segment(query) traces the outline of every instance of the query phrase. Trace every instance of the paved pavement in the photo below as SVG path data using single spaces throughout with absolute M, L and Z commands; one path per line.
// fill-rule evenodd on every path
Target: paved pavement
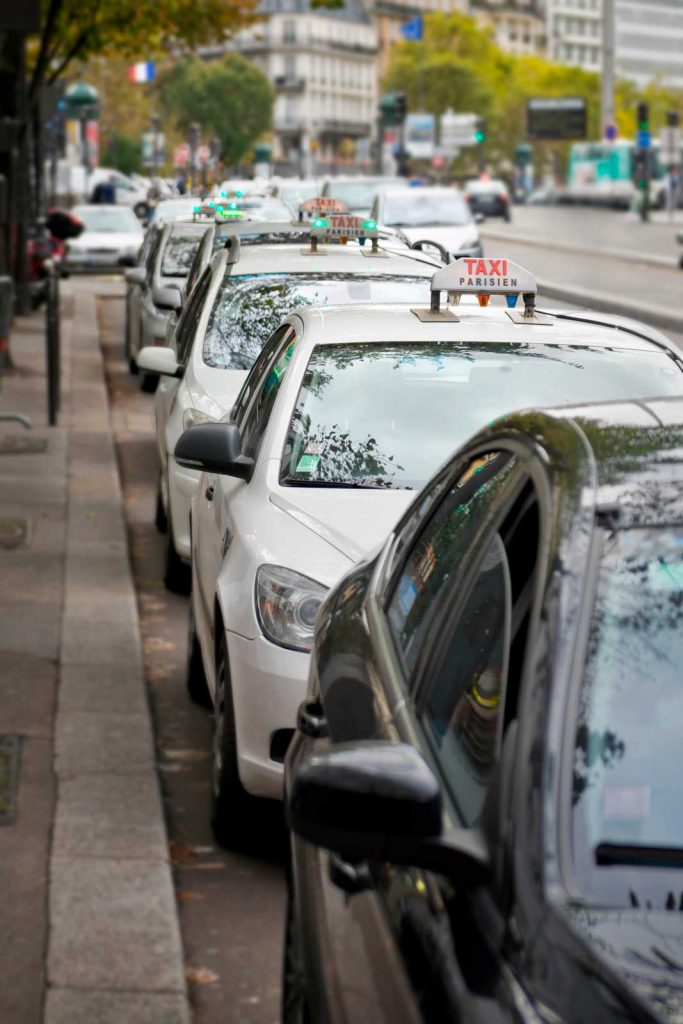
M 19 738 L 21 750 L 15 818 L 0 826 L 0 890 L 3 894 L 2 940 L 0 944 L 0 1021 L 16 1024 L 121 1024 L 187 1024 L 189 1016 L 183 959 L 144 680 L 138 618 L 121 507 L 121 497 L 91 287 L 77 282 L 64 287 L 64 402 L 60 427 L 47 428 L 44 413 L 44 347 L 41 316 L 27 318 L 14 326 L 10 337 L 19 372 L 3 382 L 0 411 L 15 407 L 34 416 L 35 428 L 27 442 L 46 442 L 44 452 L 0 455 L 0 517 L 6 536 L 12 520 L 24 520 L 25 538 L 17 550 L 0 549 L 3 586 L 0 590 L 0 733 Z M 7 453 L 20 429 L 0 424 L 0 438 Z

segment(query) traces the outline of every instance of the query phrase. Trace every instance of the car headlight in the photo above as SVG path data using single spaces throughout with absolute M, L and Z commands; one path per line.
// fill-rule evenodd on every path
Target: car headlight
M 190 427 L 202 423 L 215 422 L 215 418 L 199 409 L 195 408 L 187 408 L 183 415 L 183 429 L 186 430 Z
M 319 609 L 328 589 L 313 580 L 287 568 L 271 565 L 262 565 L 257 572 L 255 599 L 258 619 L 265 636 L 275 644 L 296 650 L 310 652 L 313 642 L 315 621 Z

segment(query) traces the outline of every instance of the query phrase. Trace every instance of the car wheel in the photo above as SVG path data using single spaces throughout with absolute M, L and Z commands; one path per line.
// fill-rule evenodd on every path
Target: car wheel
M 158 482 L 156 498 L 155 521 L 155 525 L 158 531 L 163 534 L 167 533 L 168 529 L 168 522 L 166 512 L 163 503 L 161 482 L 163 470 L 160 470 Z
M 217 841 L 224 846 L 235 846 L 240 835 L 244 838 L 252 807 L 252 799 L 243 787 L 239 777 L 235 720 L 229 673 L 228 655 L 225 637 L 221 635 L 216 665 L 216 688 L 214 706 L 215 723 L 212 764 L 212 800 L 211 825 Z
M 164 582 L 167 588 L 174 593 L 187 594 L 191 588 L 191 569 L 181 559 L 175 547 L 170 506 L 166 518 L 167 522 L 165 553 Z
M 281 1024 L 309 1024 L 310 1018 L 307 1002 L 303 962 L 299 932 L 294 909 L 294 902 L 290 882 L 288 889 L 285 918 L 281 1008 Z
M 159 382 L 159 378 L 158 374 L 143 373 L 140 379 L 140 387 L 143 392 L 150 393 L 154 393 L 156 390 Z
M 204 669 L 201 651 L 195 625 L 192 600 L 190 598 L 189 613 L 188 637 L 187 672 L 187 687 L 189 695 L 192 701 L 203 707 L 211 707 L 211 701 Z

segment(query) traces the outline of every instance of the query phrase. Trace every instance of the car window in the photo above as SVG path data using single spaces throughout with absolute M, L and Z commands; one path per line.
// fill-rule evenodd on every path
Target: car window
M 147 266 L 147 283 L 150 288 L 153 282 L 155 270 L 161 246 L 165 237 L 165 232 L 159 231 L 149 254 Z
M 434 602 L 432 626 L 421 634 L 420 670 L 415 699 L 417 712 L 464 826 L 471 827 L 480 819 L 495 764 L 499 759 L 504 733 L 516 714 L 527 649 L 535 585 L 540 533 L 540 508 L 531 480 L 520 472 L 482 525 L 482 510 L 470 509 L 479 519 L 481 533 L 458 558 Z
M 201 229 L 189 225 L 185 227 L 179 226 L 174 228 L 168 237 L 163 253 L 160 270 L 161 276 L 170 277 L 186 277 L 192 264 L 193 259 L 202 237 Z
M 387 608 L 389 626 L 400 654 L 409 672 L 414 668 L 423 640 L 431 623 L 445 585 L 481 529 L 488 510 L 515 469 L 516 459 L 508 453 L 492 452 L 483 458 L 474 460 L 447 493 L 415 541 L 393 585 Z
M 461 614 L 449 630 L 449 642 L 445 653 L 433 674 L 430 687 L 420 717 L 437 751 L 444 775 L 451 780 L 453 792 L 464 824 L 470 828 L 479 818 L 487 791 L 491 769 L 497 757 L 502 718 L 502 701 L 507 681 L 512 607 L 510 569 L 505 548 L 500 536 L 496 531 L 487 544 Z
M 573 744 L 571 786 L 564 799 L 570 816 L 574 862 L 580 893 L 591 905 L 680 910 L 680 853 L 683 849 L 683 818 L 680 789 L 680 725 L 683 714 L 683 529 L 678 525 L 605 531 L 602 543 Z
M 195 252 L 185 286 L 186 294 L 189 298 L 202 270 L 205 265 L 205 261 L 209 260 L 213 248 L 214 232 L 209 228 L 202 238 L 199 246 Z
M 288 333 L 281 345 L 273 363 L 265 369 L 256 387 L 254 398 L 245 418 L 241 430 L 242 447 L 244 452 L 253 458 L 256 458 L 274 405 L 287 372 L 295 346 L 295 337 L 293 331 Z
M 266 367 L 273 361 L 282 344 L 283 340 L 293 334 L 293 329 L 290 325 L 286 324 L 279 327 L 266 342 L 260 354 L 256 360 L 238 396 L 232 411 L 232 418 L 242 430 L 244 425 L 243 420 L 254 392 Z
M 182 313 L 176 329 L 176 352 L 178 362 L 182 364 L 186 363 L 190 353 L 193 339 L 204 301 L 210 286 L 211 278 L 210 268 L 206 268 Z

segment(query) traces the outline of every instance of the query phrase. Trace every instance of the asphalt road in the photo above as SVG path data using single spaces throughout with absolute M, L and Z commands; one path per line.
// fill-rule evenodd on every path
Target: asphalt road
M 125 510 L 144 647 L 145 668 L 155 727 L 156 749 L 167 818 L 179 912 L 195 1024 L 277 1024 L 279 1008 L 286 844 L 280 805 L 264 802 L 261 829 L 240 853 L 218 848 L 209 827 L 211 715 L 189 702 L 185 689 L 187 598 L 168 593 L 162 581 L 163 539 L 154 526 L 154 511 L 158 461 L 153 430 L 153 396 L 140 392 L 137 378 L 131 377 L 123 358 L 123 298 L 101 298 L 98 311 L 111 406 L 112 423 L 124 493 Z M 90 285 L 97 291 L 97 278 Z

